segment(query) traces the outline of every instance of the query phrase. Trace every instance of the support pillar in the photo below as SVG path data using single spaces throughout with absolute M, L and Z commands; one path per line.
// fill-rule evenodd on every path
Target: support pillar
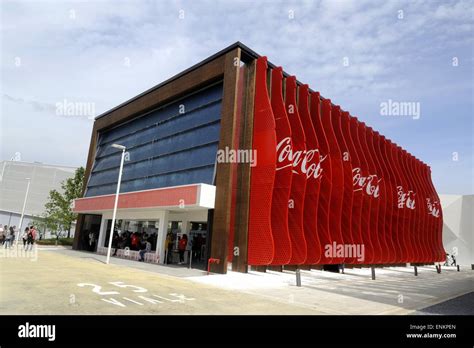
M 166 262 L 166 257 L 165 252 L 166 246 L 165 244 L 168 226 L 169 212 L 167 211 L 162 211 L 159 217 L 158 238 L 157 237 L 156 253 L 160 264 L 165 264 Z

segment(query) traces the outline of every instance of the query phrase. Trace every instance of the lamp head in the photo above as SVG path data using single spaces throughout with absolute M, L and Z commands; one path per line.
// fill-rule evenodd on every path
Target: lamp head
M 111 146 L 117 149 L 121 150 L 125 150 L 126 148 L 125 146 L 118 144 L 112 144 Z

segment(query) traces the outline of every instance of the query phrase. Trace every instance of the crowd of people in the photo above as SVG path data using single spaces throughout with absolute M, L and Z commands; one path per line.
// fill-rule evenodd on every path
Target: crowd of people
M 118 250 L 125 250 L 138 251 L 139 257 L 139 261 L 145 261 L 145 255 L 156 250 L 158 233 L 148 233 L 144 231 L 140 232 L 138 231 L 134 232 L 127 230 L 123 232 L 116 229 L 113 234 L 112 239 L 112 256 L 117 256 Z M 202 247 L 206 245 L 206 239 L 200 234 L 192 235 L 192 240 L 188 235 L 169 232 L 166 237 L 165 245 L 166 253 L 166 263 L 171 264 L 177 261 L 173 259 L 173 252 L 179 255 L 178 264 L 184 264 L 185 255 L 188 251 L 195 262 L 201 260 Z M 96 251 L 98 240 L 98 233 L 86 230 L 83 234 L 83 242 L 86 250 L 92 251 Z M 103 246 L 108 247 L 110 233 L 107 233 L 103 241 Z
M 184 264 L 184 256 L 186 251 L 191 251 L 191 257 L 195 260 L 200 260 L 201 254 L 202 246 L 206 244 L 205 238 L 203 238 L 201 234 L 195 235 L 191 241 L 185 233 L 181 236 L 168 232 L 166 239 L 166 252 L 167 264 L 173 263 L 173 252 L 177 251 L 179 255 L 179 259 L 178 264 Z
M 18 228 L 15 226 L 0 225 L 0 246 L 3 246 L 5 248 L 12 248 L 15 241 L 17 237 L 18 232 Z M 26 250 L 32 250 L 35 241 L 37 237 L 37 229 L 33 225 L 26 227 L 20 237 L 23 243 L 23 248 Z

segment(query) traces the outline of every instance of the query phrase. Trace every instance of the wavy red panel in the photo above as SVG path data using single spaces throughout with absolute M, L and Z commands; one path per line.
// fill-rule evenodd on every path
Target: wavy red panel
M 351 116 L 347 112 L 347 122 L 342 122 L 343 130 L 346 142 L 350 156 L 351 166 L 352 167 L 351 174 L 352 205 L 351 208 L 351 232 L 352 242 L 357 245 L 364 246 L 363 254 L 363 258 L 351 259 L 352 263 L 365 263 L 365 246 L 364 237 L 362 234 L 362 216 L 364 195 L 357 184 L 358 175 L 360 175 L 360 170 L 361 166 L 359 156 L 358 154 L 360 149 L 357 132 L 358 123 L 357 119 Z
M 436 260 L 437 262 L 441 262 L 445 261 L 446 257 L 446 252 L 443 245 L 442 235 L 443 221 L 443 215 L 440 200 L 437 192 L 432 181 L 431 174 L 431 170 L 429 166 L 427 166 L 428 178 L 428 183 L 431 188 L 431 196 L 435 206 L 439 208 L 438 216 L 432 216 L 432 220 L 434 220 L 434 228 L 433 228 L 435 235 L 435 239 L 437 247 L 437 251 Z
M 438 257 L 438 246 L 435 229 L 436 221 L 433 215 L 429 214 L 426 217 L 426 229 L 425 234 L 427 238 L 428 242 L 431 247 L 431 262 L 435 262 Z M 435 203 L 433 199 L 432 190 L 431 186 L 429 182 L 429 170 L 427 165 L 423 164 L 422 169 L 422 177 L 424 181 L 425 192 L 425 196 L 426 204 L 430 203 L 431 204 Z
M 341 222 L 341 230 L 344 242 L 347 245 L 354 245 L 355 243 L 352 236 L 352 205 L 354 189 L 353 188 L 353 180 L 351 158 L 351 152 L 348 143 L 350 142 L 349 127 L 349 121 L 347 112 L 343 112 L 338 108 L 333 108 L 333 114 L 331 118 L 332 124 L 341 155 L 343 167 L 343 178 L 344 182 L 343 189 L 343 196 Z M 344 261 L 346 263 L 354 263 L 357 258 L 357 255 L 345 255 L 346 257 Z
M 275 119 L 276 127 L 277 153 L 277 159 L 275 181 L 273 192 L 272 209 L 272 229 L 275 251 L 272 265 L 284 265 L 290 263 L 292 252 L 292 248 L 288 225 L 288 204 L 290 197 L 292 177 L 292 157 L 293 149 L 291 137 L 291 128 L 286 111 L 282 93 L 282 83 L 283 79 L 282 68 L 279 67 L 272 70 L 271 79 L 271 104 Z
M 288 218 L 289 228 L 292 245 L 292 256 L 289 264 L 293 265 L 302 264 L 306 261 L 307 253 L 307 248 L 304 231 L 303 215 L 304 211 L 304 201 L 307 177 L 302 171 L 301 167 L 306 149 L 306 141 L 304 132 L 297 106 L 296 95 L 296 76 L 286 77 L 285 102 L 287 113 L 291 128 L 293 145 L 292 160 L 293 164 L 292 171 L 293 169 L 292 183 L 290 197 Z
M 344 245 L 341 228 L 342 211 L 344 194 L 344 176 L 342 159 L 341 154 L 334 132 L 331 119 L 332 118 L 333 108 L 330 99 L 325 99 L 322 103 L 322 122 L 329 146 L 329 154 L 328 158 L 331 163 L 332 173 L 331 179 L 332 183 L 330 204 L 329 213 L 329 230 L 333 244 L 332 251 L 340 245 Z M 344 257 L 333 254 L 333 263 L 339 264 L 344 262 Z M 333 112 L 339 112 L 340 108 L 335 106 L 336 111 Z
M 431 205 L 429 205 L 430 201 L 427 200 L 428 196 L 428 192 L 423 175 L 423 170 L 424 164 L 417 158 L 415 163 L 420 189 L 420 196 L 422 200 L 421 205 L 422 203 L 423 208 L 422 213 L 420 218 L 421 222 L 421 238 L 422 242 L 425 247 L 426 251 L 426 255 L 423 262 L 432 262 L 435 251 L 434 247 L 429 240 L 428 231 L 430 212 Z
M 419 185 L 416 171 L 414 167 L 414 158 L 411 154 L 407 152 L 407 166 L 410 174 L 410 178 L 412 182 L 413 188 L 416 193 L 417 201 L 416 209 L 414 211 L 414 218 L 412 232 L 412 238 L 414 245 L 415 249 L 417 252 L 415 255 L 415 262 L 423 262 L 426 256 L 425 245 L 422 243 L 420 230 L 421 226 L 421 220 L 424 209 L 424 205 L 423 196 Z
M 413 207 L 414 199 L 413 195 L 409 192 L 408 185 L 406 181 L 406 175 L 401 159 L 402 154 L 398 145 L 394 145 L 394 156 L 395 166 L 397 170 L 399 180 L 397 186 L 398 201 L 397 201 L 400 217 L 401 215 L 401 230 L 400 228 L 401 236 L 400 234 L 401 240 L 400 240 L 403 252 L 403 262 L 410 262 L 412 258 L 412 254 L 408 231 L 409 229 L 410 211 Z
M 376 154 L 375 153 L 373 145 L 373 137 L 374 137 L 372 128 L 366 126 L 366 141 L 368 152 L 366 157 L 368 161 L 371 175 L 368 180 L 367 185 L 370 185 L 370 189 L 365 190 L 371 196 L 371 239 L 373 247 L 373 256 L 374 254 L 373 262 L 378 264 L 383 262 L 383 256 L 382 258 L 383 248 L 379 236 L 380 232 L 379 221 L 379 213 L 381 204 L 380 189 L 379 185 L 382 179 L 380 173 Z
M 385 173 L 384 177 L 385 183 L 385 193 L 386 199 L 385 214 L 386 240 L 390 250 L 389 263 L 396 263 L 398 251 L 398 242 L 396 238 L 396 217 L 395 213 L 397 200 L 396 199 L 396 186 L 394 182 L 394 177 L 390 162 L 390 158 L 387 152 L 388 148 L 388 143 L 386 138 L 381 134 L 379 137 L 379 146 Z
M 415 200 L 415 204 L 414 209 L 409 209 L 409 228 L 408 230 L 410 245 L 412 252 L 411 258 L 411 262 L 418 262 L 418 257 L 421 252 L 418 245 L 416 243 L 416 230 L 415 232 L 416 224 L 416 213 L 419 208 L 420 201 L 419 198 L 410 168 L 408 160 L 408 153 L 405 149 L 401 149 L 402 153 L 402 158 L 405 170 L 406 175 L 406 179 L 409 190 L 412 194 Z
M 417 219 L 418 219 L 418 241 L 422 246 L 423 252 L 423 256 L 421 262 L 430 262 L 432 255 L 431 246 L 427 239 L 426 232 L 426 221 L 428 217 L 428 211 L 426 197 L 426 189 L 423 183 L 422 174 L 420 170 L 420 161 L 413 157 L 413 168 L 415 172 L 415 176 L 417 183 L 417 191 L 419 194 L 419 199 L 420 203 L 418 212 L 419 212 Z
M 396 227 L 397 229 L 397 217 L 396 213 L 397 205 L 397 188 L 395 184 L 395 180 L 391 164 L 391 158 L 387 139 L 382 134 L 379 141 L 381 157 L 384 164 L 385 176 L 384 174 L 385 184 L 385 191 L 386 201 L 385 212 L 386 214 L 385 221 L 388 243 L 391 251 L 390 256 L 390 263 L 397 263 L 399 258 L 400 248 L 398 244 Z
M 362 229 L 362 234 L 364 239 L 365 251 L 365 263 L 370 264 L 374 263 L 374 247 L 371 236 L 372 220 L 376 218 L 373 215 L 372 205 L 374 204 L 370 193 L 372 189 L 367 187 L 367 185 L 372 177 L 371 167 L 369 163 L 369 156 L 365 133 L 366 129 L 365 124 L 361 122 L 357 122 L 357 136 L 359 147 L 359 159 L 361 167 L 359 172 L 355 172 L 357 184 L 356 190 L 360 190 L 363 196 Z
M 308 85 L 303 85 L 298 87 L 298 109 L 306 140 L 306 151 L 301 163 L 298 167 L 307 178 L 305 195 L 304 200 L 304 209 L 303 214 L 305 239 L 307 246 L 307 255 L 305 264 L 317 264 L 321 258 L 322 250 L 318 234 L 317 223 L 318 199 L 322 172 L 321 168 L 319 147 L 315 131 L 311 120 L 310 109 L 310 95 Z
M 390 171 L 392 179 L 392 187 L 391 194 L 393 202 L 392 214 L 392 239 L 394 243 L 395 247 L 396 255 L 396 263 L 400 263 L 403 262 L 404 256 L 404 247 L 402 241 L 402 232 L 403 216 L 402 211 L 398 207 L 398 191 L 399 177 L 397 168 L 395 164 L 394 144 L 390 140 L 386 140 L 386 147 L 385 152 L 388 159 L 388 163 L 390 167 Z
M 410 174 L 407 166 L 406 161 L 407 152 L 399 146 L 398 147 L 400 154 L 400 164 L 404 172 L 403 180 L 404 180 L 407 188 L 405 193 L 406 195 L 406 204 L 403 206 L 407 214 L 405 214 L 406 222 L 405 239 L 408 246 L 409 258 L 409 262 L 415 262 L 417 252 L 416 248 L 414 244 L 413 235 L 413 222 L 415 217 L 414 213 L 417 207 L 418 198 L 410 177 Z M 408 203 L 411 199 L 411 207 Z
M 420 177 L 422 181 L 423 193 L 424 205 L 427 209 L 426 210 L 426 214 L 424 214 L 424 236 L 426 245 L 429 246 L 429 255 L 428 262 L 434 262 L 437 258 L 437 244 L 434 238 L 435 234 L 430 232 L 434 231 L 433 230 L 433 222 L 436 221 L 432 218 L 437 215 L 439 216 L 437 204 L 433 201 L 430 192 L 430 188 L 428 182 L 428 177 L 427 166 L 423 163 L 419 164 Z
M 332 176 L 331 163 L 328 158 L 329 150 L 329 146 L 322 123 L 321 112 L 321 103 L 320 94 L 317 92 L 312 92 L 310 100 L 310 113 L 311 119 L 318 143 L 321 157 L 321 172 L 320 187 L 318 199 L 317 216 L 317 226 L 318 236 L 320 241 L 322 254 L 318 263 L 321 264 L 326 264 L 333 263 L 334 259 L 326 256 L 324 252 L 325 248 L 332 245 L 332 238 L 329 231 L 330 227 L 329 220 L 329 215 L 332 181 Z
M 379 231 L 379 239 L 382 246 L 382 263 L 390 263 L 393 258 L 393 252 L 394 248 L 390 237 L 391 233 L 391 218 L 389 202 L 390 190 L 388 173 L 385 162 L 384 156 L 382 153 L 382 149 L 381 144 L 382 140 L 380 134 L 374 130 L 372 142 L 377 160 L 377 171 L 381 179 L 378 184 L 380 192 L 379 222 L 378 227 Z
M 274 245 L 271 224 L 272 199 L 276 167 L 276 130 L 275 121 L 270 102 L 266 85 L 267 61 L 266 57 L 259 57 L 256 62 L 255 90 L 254 105 L 254 118 L 252 144 L 252 149 L 256 152 L 257 156 L 256 165 L 251 168 L 249 208 L 248 239 L 248 265 L 267 265 L 272 262 L 274 254 Z

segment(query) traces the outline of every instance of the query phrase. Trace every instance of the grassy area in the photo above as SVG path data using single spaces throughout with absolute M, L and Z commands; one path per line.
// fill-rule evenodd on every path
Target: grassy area
M 60 238 L 58 239 L 54 238 L 50 238 L 52 239 L 48 239 L 36 240 L 36 243 L 40 245 L 59 245 L 72 246 L 73 242 L 73 238 Z

